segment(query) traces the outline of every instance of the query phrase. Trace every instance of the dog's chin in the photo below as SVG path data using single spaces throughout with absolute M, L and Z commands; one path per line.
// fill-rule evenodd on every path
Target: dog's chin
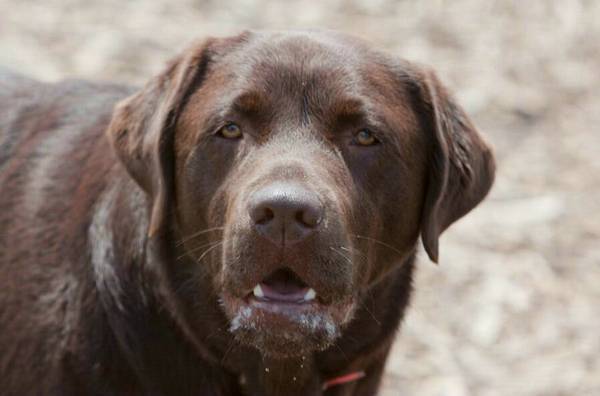
M 258 349 L 264 356 L 279 359 L 301 356 L 317 351 L 321 351 L 331 346 L 340 335 L 344 320 L 349 318 L 352 305 L 348 304 L 324 305 L 316 301 L 308 303 L 278 302 L 260 300 L 253 297 L 239 298 L 223 298 L 230 321 L 230 331 L 240 343 Z

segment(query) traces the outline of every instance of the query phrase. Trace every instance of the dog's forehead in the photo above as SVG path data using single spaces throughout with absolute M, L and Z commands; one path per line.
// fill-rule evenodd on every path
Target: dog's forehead
M 321 84 L 338 85 L 338 89 L 352 85 L 356 86 L 361 81 L 361 73 L 368 67 L 376 52 L 372 50 L 364 43 L 356 39 L 337 34 L 324 32 L 299 31 L 295 32 L 270 32 L 250 35 L 248 39 L 238 50 L 234 51 L 223 59 L 227 63 L 234 69 L 236 79 L 247 86 L 252 83 L 262 86 L 272 87 L 276 85 L 283 85 L 288 88 L 297 83 L 306 84 L 317 82 Z
M 389 60 L 385 54 L 373 49 L 366 43 L 354 38 L 335 33 L 303 31 L 293 32 L 273 32 L 249 34 L 234 47 L 218 58 L 215 69 L 219 70 L 217 81 L 223 82 L 217 102 L 222 109 L 230 108 L 233 103 L 242 105 L 237 108 L 245 108 L 247 104 L 252 108 L 268 108 L 286 113 L 285 117 L 296 117 L 299 109 L 310 110 L 315 116 L 321 113 L 330 115 L 340 111 L 345 113 L 352 109 L 360 109 L 364 112 L 374 105 L 374 98 L 381 95 L 382 85 L 376 81 L 387 80 L 388 70 L 386 66 Z
M 301 62 L 309 66 L 339 66 L 341 62 L 349 65 L 360 63 L 361 58 L 366 52 L 370 52 L 367 44 L 357 39 L 338 34 L 332 34 L 324 32 L 299 31 L 295 32 L 276 33 L 256 35 L 254 39 L 249 41 L 248 51 L 253 52 L 261 59 L 267 59 L 280 64 Z

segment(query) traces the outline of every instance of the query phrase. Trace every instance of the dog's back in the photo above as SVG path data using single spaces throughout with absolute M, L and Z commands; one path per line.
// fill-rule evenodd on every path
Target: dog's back
M 0 68 L 0 173 L 3 170 L 11 155 L 15 150 L 18 143 L 25 136 L 25 131 L 20 130 L 19 125 L 23 124 L 25 115 L 35 104 L 42 91 L 47 90 L 45 85 L 17 74 L 5 69 Z

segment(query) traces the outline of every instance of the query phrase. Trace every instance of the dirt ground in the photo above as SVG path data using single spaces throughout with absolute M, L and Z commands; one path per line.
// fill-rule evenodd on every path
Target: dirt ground
M 600 395 L 600 113 L 600 0 L 503 1 L 460 0 L 404 1 L 380 0 L 289 1 L 237 0 L 233 1 L 49 0 L 0 0 L 0 64 L 46 80 L 73 77 L 141 83 L 162 67 L 167 59 L 195 38 L 211 35 L 225 35 L 249 28 L 328 27 L 361 36 L 398 55 L 434 66 L 496 149 L 499 167 L 496 185 L 487 202 L 449 230 L 441 240 L 441 265 L 435 267 L 422 253 L 417 277 L 415 298 L 389 361 L 382 395 L 455 396 Z

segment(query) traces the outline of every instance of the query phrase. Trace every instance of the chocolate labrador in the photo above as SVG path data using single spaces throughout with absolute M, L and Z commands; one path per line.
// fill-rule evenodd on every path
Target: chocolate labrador
M 388 353 L 409 300 L 416 249 L 420 237 L 430 259 L 438 261 L 438 237 L 448 226 L 474 208 L 490 190 L 494 176 L 494 156 L 466 115 L 431 71 L 375 50 L 360 40 L 330 32 L 297 31 L 293 32 L 247 32 L 235 37 L 209 39 L 186 50 L 141 89 L 79 81 L 46 84 L 0 71 L 0 387 L 2 395 L 376 395 Z

